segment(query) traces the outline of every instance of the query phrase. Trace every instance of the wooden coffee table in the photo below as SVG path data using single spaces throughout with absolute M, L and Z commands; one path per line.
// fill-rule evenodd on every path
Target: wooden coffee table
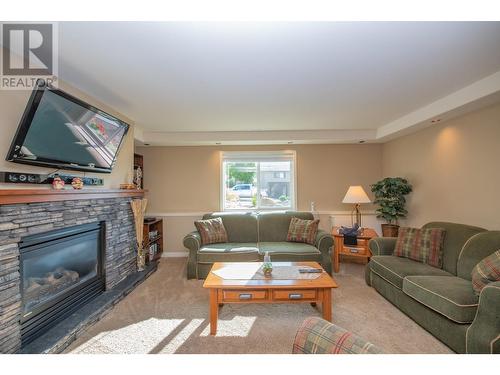
M 330 322 L 332 318 L 332 288 L 337 288 L 337 284 L 327 272 L 323 271 L 320 276 L 315 279 L 300 279 L 296 280 L 280 279 L 251 279 L 248 275 L 263 263 L 250 262 L 240 263 L 214 263 L 214 264 L 202 287 L 209 289 L 210 297 L 209 307 L 210 315 L 210 334 L 215 336 L 217 329 L 218 313 L 219 307 L 226 303 L 311 303 L 314 307 L 318 302 L 322 304 L 323 318 Z M 307 266 L 322 269 L 318 262 L 273 262 L 273 267 L 284 266 Z M 231 278 L 223 278 L 211 272 L 221 270 L 233 275 Z M 242 278 L 240 280 L 238 274 L 242 274 Z

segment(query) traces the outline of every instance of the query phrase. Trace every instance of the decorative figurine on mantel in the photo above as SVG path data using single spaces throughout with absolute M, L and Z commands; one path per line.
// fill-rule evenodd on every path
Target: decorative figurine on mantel
M 52 185 L 53 189 L 58 190 L 60 190 L 64 189 L 65 183 L 57 174 L 53 179 Z
M 84 184 L 81 178 L 77 177 L 74 177 L 72 180 L 71 184 L 74 189 L 79 190 L 83 188 Z
M 142 189 L 142 170 L 140 166 L 138 166 L 134 171 L 134 183 L 137 189 Z

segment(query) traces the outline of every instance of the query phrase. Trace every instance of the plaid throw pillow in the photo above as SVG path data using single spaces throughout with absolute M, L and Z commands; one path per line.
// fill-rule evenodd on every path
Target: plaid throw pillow
M 428 228 L 424 229 L 410 228 L 400 228 L 394 251 L 394 256 L 405 257 L 417 261 L 428 264 L 433 267 L 442 268 L 442 248 L 445 232 L 444 228 Z
M 472 276 L 472 285 L 475 293 L 479 295 L 482 289 L 488 284 L 496 281 L 500 281 L 500 250 L 497 251 L 485 258 L 481 261 L 473 268 L 471 276 Z
M 296 334 L 292 351 L 293 354 L 376 354 L 381 353 L 380 349 L 368 342 L 349 332 L 344 329 L 317 317 L 312 317 L 306 319 L 302 324 Z
M 305 220 L 294 217 L 292 217 L 289 227 L 287 237 L 287 241 L 292 242 L 301 242 L 310 244 L 314 246 L 315 239 L 319 224 L 319 220 Z
M 221 217 L 217 218 L 203 220 L 199 220 L 194 223 L 201 237 L 202 245 L 210 244 L 215 243 L 224 243 L 228 241 L 227 233 L 224 226 Z

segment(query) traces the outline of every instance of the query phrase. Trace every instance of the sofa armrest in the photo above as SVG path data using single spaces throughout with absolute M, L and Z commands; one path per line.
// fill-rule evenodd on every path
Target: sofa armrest
M 318 317 L 312 317 L 306 319 L 298 330 L 296 334 L 292 350 L 293 354 L 375 354 L 382 352 L 374 345 L 349 332 L 344 329 Z
M 317 232 L 316 237 L 314 242 L 314 246 L 321 252 L 322 256 L 322 265 L 325 270 L 330 274 L 332 273 L 331 257 L 330 248 L 332 252 L 334 251 L 333 244 L 333 238 L 330 233 L 319 229 Z
M 201 246 L 201 237 L 198 231 L 193 231 L 185 236 L 183 240 L 183 245 L 189 250 L 187 270 L 187 278 L 190 279 L 197 278 L 197 253 Z
M 396 237 L 379 237 L 369 240 L 369 247 L 372 255 L 393 255 L 394 250 L 397 239 Z
M 316 247 L 322 252 L 324 251 L 329 252 L 329 249 L 332 247 L 333 243 L 333 237 L 327 232 L 323 230 L 319 229 L 318 229 L 314 243 L 315 248 Z
M 479 300 L 479 304 L 474 321 L 468 329 L 466 335 L 466 353 L 500 353 L 500 280 L 489 284 L 481 290 Z
M 193 231 L 188 234 L 184 237 L 183 242 L 184 246 L 191 251 L 198 251 L 201 247 L 201 237 L 198 231 Z

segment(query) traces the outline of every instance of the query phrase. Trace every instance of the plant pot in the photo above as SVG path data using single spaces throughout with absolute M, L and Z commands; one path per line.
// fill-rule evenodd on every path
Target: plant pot
M 389 224 L 383 224 L 381 225 L 382 229 L 382 233 L 383 237 L 397 237 L 398 235 L 399 225 Z

